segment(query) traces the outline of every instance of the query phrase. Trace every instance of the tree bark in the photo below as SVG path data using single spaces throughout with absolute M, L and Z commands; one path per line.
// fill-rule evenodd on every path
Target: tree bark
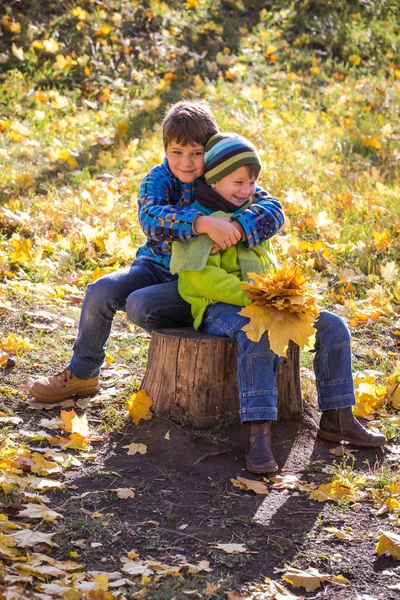
M 152 410 L 158 416 L 169 417 L 189 424 L 197 429 L 212 427 L 221 422 L 239 422 L 239 398 L 237 376 L 237 345 L 233 340 L 197 332 L 191 328 L 155 330 L 151 338 L 147 369 L 141 386 L 153 400 Z M 280 418 L 292 418 L 302 412 L 299 370 L 299 348 L 291 342 L 288 351 L 288 357 L 282 360 L 279 366 L 277 379 L 278 395 L 278 413 Z

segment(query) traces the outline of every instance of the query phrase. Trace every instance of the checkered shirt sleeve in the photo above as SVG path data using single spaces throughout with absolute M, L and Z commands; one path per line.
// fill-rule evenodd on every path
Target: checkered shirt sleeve
M 232 218 L 238 221 L 242 227 L 244 232 L 248 247 L 253 247 L 274 236 L 282 227 L 284 223 L 284 214 L 283 209 L 279 201 L 268 194 L 268 193 L 257 185 L 251 206 L 247 209 L 241 211 L 234 214 Z
M 156 242 L 171 241 L 184 241 L 194 239 L 192 228 L 193 221 L 201 213 L 189 207 L 194 198 L 194 184 L 182 184 L 170 171 L 164 164 L 152 169 L 144 178 L 141 183 L 138 204 L 138 212 L 140 225 L 147 238 Z

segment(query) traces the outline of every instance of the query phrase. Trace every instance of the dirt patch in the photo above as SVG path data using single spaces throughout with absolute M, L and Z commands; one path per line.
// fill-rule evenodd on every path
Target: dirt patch
M 97 447 L 94 460 L 81 468 L 71 468 L 66 473 L 66 489 L 52 496 L 52 508 L 61 509 L 66 521 L 58 537 L 60 558 L 77 549 L 87 569 L 113 571 L 121 568 L 120 557 L 134 549 L 141 555 L 172 564 L 176 557 L 183 554 L 191 563 L 208 560 L 213 571 L 180 581 L 166 579 L 149 589 L 148 598 L 188 598 L 187 591 L 195 591 L 203 597 L 226 598 L 226 592 L 233 589 L 242 590 L 249 581 L 263 581 L 266 576 L 279 581 L 285 565 L 294 564 L 300 568 L 312 566 L 329 575 L 343 574 L 351 583 L 345 587 L 329 584 L 310 594 L 298 587 L 293 592 L 300 596 L 346 600 L 363 597 L 393 599 L 399 597 L 386 586 L 399 582 L 400 572 L 392 558 L 378 557 L 375 551 L 376 540 L 381 530 L 391 528 L 385 517 L 371 517 L 370 505 L 361 503 L 356 511 L 348 504 L 319 503 L 309 500 L 306 492 L 272 489 L 266 497 L 233 487 L 231 480 L 239 476 L 262 481 L 244 470 L 245 426 L 233 426 L 206 432 L 197 432 L 162 419 L 154 418 L 137 426 L 129 425 L 123 432 L 111 435 Z M 308 405 L 301 420 L 277 422 L 273 429 L 273 449 L 282 474 L 299 474 L 305 482 L 322 483 L 327 481 L 326 465 L 332 465 L 335 459 L 328 451 L 334 445 L 316 439 L 318 413 Z M 383 450 L 368 449 L 358 451 L 354 470 L 368 470 L 368 464 L 377 466 L 383 459 Z M 219 543 L 243 543 L 248 551 L 238 554 L 227 554 L 212 547 Z M 347 542 L 331 537 L 323 527 L 347 528 L 356 539 Z M 134 442 L 148 445 L 148 454 L 128 456 L 126 446 Z M 110 489 L 135 488 L 135 498 L 122 500 Z M 217 586 L 213 596 L 202 596 L 207 580 Z M 362 537 L 371 532 L 374 537 Z

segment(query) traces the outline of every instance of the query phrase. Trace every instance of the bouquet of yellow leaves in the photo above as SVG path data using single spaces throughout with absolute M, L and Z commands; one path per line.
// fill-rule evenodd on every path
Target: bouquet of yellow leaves
M 281 268 L 271 268 L 268 274 L 249 273 L 249 277 L 253 282 L 242 283 L 242 288 L 254 302 L 241 310 L 240 314 L 249 318 L 250 322 L 242 328 L 250 340 L 258 342 L 265 331 L 268 331 L 270 347 L 272 351 L 281 356 L 286 356 L 286 352 L 290 339 L 304 349 L 314 348 L 316 331 L 313 324 L 320 312 L 316 302 L 317 297 L 313 286 L 306 280 L 298 266 L 285 265 Z

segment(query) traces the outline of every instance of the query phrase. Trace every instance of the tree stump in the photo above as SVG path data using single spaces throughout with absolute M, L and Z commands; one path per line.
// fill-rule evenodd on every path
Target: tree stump
M 156 330 L 152 333 L 148 357 L 147 369 L 141 386 L 153 400 L 152 409 L 155 415 L 169 417 L 189 424 L 197 429 L 212 427 L 224 420 L 239 423 L 239 397 L 237 377 L 237 343 L 230 339 L 197 332 L 192 328 Z M 300 387 L 299 360 L 299 347 L 291 342 L 287 351 L 288 357 L 281 360 L 277 377 L 279 418 L 291 419 L 302 412 L 302 401 Z

